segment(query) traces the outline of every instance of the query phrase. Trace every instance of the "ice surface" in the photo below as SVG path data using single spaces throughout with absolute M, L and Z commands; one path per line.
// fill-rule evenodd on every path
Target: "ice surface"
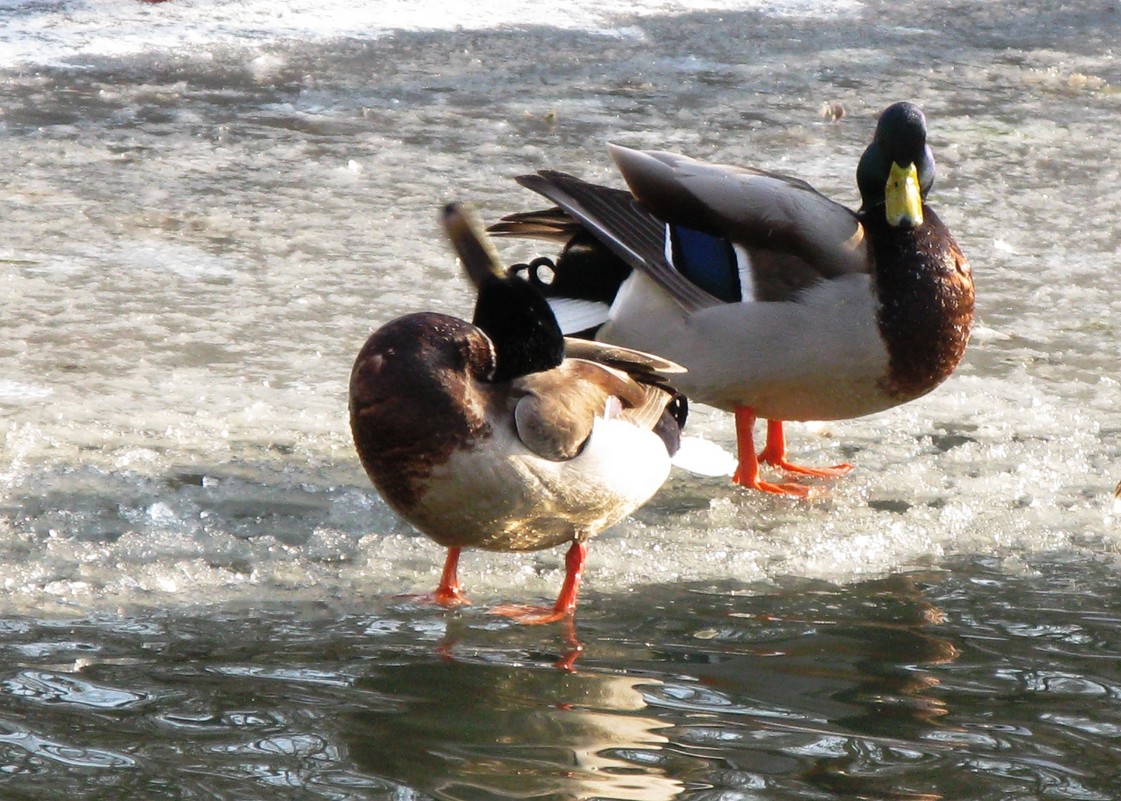
M 856 0 L 638 0 L 625 4 L 605 4 L 596 0 L 551 0 L 529 3 L 518 0 L 496 0 L 486 3 L 449 3 L 442 0 L 385 0 L 375 3 L 357 4 L 343 0 L 244 0 L 235 4 L 198 0 L 177 0 L 173 3 L 150 5 L 132 0 L 56 0 L 0 9 L 0 65 L 78 63 L 92 57 L 120 58 L 143 53 L 180 53 L 216 45 L 242 45 L 258 49 L 290 40 L 313 41 L 339 37 L 368 38 L 383 36 L 393 31 L 489 29 L 505 26 L 544 26 L 591 31 L 618 37 L 641 35 L 641 29 L 619 24 L 619 20 L 688 12 L 756 9 L 769 14 L 826 18 L 856 8 Z M 252 60 L 251 67 L 257 76 L 267 76 L 282 60 L 268 53 Z
M 0 575 L 6 608 L 46 610 L 286 598 L 359 606 L 372 597 L 431 590 L 444 554 L 401 522 L 374 493 L 354 456 L 347 427 L 346 384 L 352 360 L 370 329 L 417 308 L 467 315 L 473 299 L 438 231 L 435 211 L 449 199 L 472 201 L 487 220 L 538 202 L 511 178 L 547 165 L 615 182 L 603 142 L 612 140 L 795 173 L 842 202 L 855 203 L 854 169 L 879 108 L 894 99 L 916 98 L 927 110 L 940 171 L 933 201 L 972 261 L 978 280 L 978 327 L 965 363 L 941 389 L 905 407 L 861 420 L 788 427 L 792 458 L 806 464 L 856 463 L 850 477 L 818 482 L 808 503 L 745 493 L 725 481 L 676 471 L 654 502 L 592 543 L 586 577 L 590 595 L 658 582 L 766 582 L 790 575 L 846 580 L 973 553 L 1019 556 L 1054 549 L 1117 550 L 1118 520 L 1121 272 L 1114 268 L 1121 236 L 1108 203 L 1121 177 L 1113 149 L 1121 80 L 1094 25 L 1069 28 L 991 6 L 964 21 L 935 5 L 911 8 L 908 28 L 878 25 L 879 50 L 845 26 L 822 26 L 819 13 L 865 23 L 876 10 L 863 3 L 602 3 L 550 4 L 489 5 L 432 32 L 425 4 L 209 3 L 180 0 L 156 6 L 124 1 L 6 6 L 0 10 L 0 145 L 6 165 L 0 231 Z M 461 574 L 469 593 L 482 601 L 548 598 L 560 587 L 561 552 L 465 555 Z M 695 406 L 691 431 L 729 449 L 735 441 L 730 416 Z M 841 100 L 849 112 L 839 124 L 820 119 L 822 100 Z M 501 251 L 512 260 L 539 254 L 533 245 L 508 245 Z

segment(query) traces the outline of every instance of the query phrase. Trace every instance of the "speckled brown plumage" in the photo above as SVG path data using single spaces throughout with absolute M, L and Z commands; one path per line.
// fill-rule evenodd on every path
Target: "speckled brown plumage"
M 392 328 L 383 328 L 370 337 L 356 359 L 350 378 L 350 422 L 358 454 L 370 479 L 393 507 L 405 515 L 418 502 L 424 483 L 434 467 L 447 461 L 454 451 L 490 436 L 483 400 L 470 391 L 469 377 L 484 380 L 494 369 L 493 353 L 485 336 L 469 323 L 439 314 L 417 313 L 400 319 Z M 436 345 L 445 337 L 454 337 L 460 347 L 451 352 Z
M 878 324 L 889 353 L 889 372 L 882 383 L 884 390 L 902 403 L 920 396 L 936 387 L 952 373 L 964 355 L 971 328 L 974 306 L 974 286 L 970 266 L 947 228 L 929 207 L 924 207 L 924 223 L 916 228 L 895 228 L 887 224 L 880 207 L 862 217 L 872 249 L 876 292 L 881 302 Z

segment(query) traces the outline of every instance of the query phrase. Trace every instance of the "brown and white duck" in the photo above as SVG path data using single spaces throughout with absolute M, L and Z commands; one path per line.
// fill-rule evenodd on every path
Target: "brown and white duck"
M 806 495 L 805 485 L 760 481 L 759 462 L 808 475 L 842 475 L 851 465 L 814 469 L 788 463 L 782 421 L 849 419 L 891 408 L 927 393 L 950 375 L 963 356 L 972 323 L 975 291 L 970 267 L 950 232 L 926 202 L 936 171 L 922 111 L 911 103 L 896 103 L 883 112 L 856 172 L 863 205 L 855 212 L 824 197 L 803 181 L 759 170 L 707 163 L 671 153 L 608 146 L 629 191 L 595 185 L 553 170 L 520 177 L 517 182 L 557 203 L 557 208 L 508 216 L 489 230 L 502 235 L 540 238 L 564 244 L 556 263 L 546 258 L 513 267 L 548 296 L 565 332 L 653 352 L 680 363 L 688 370 L 675 385 L 690 398 L 735 413 L 739 463 L 732 480 L 744 486 L 772 492 Z M 768 419 L 766 447 L 757 455 L 752 440 L 756 417 Z
M 350 421 L 355 444 L 366 473 L 387 503 L 412 525 L 448 550 L 443 575 L 432 599 L 447 606 L 466 602 L 456 575 L 462 548 L 526 552 L 569 543 L 563 588 L 552 608 L 505 607 L 502 611 L 525 622 L 540 623 L 567 618 L 574 611 L 589 538 L 625 517 L 655 494 L 666 479 L 686 415 L 685 401 L 661 377 L 682 370 L 671 362 L 615 346 L 574 340 L 566 355 L 566 342 L 544 298 L 526 281 L 504 276 L 483 233 L 460 207 L 447 207 L 442 222 L 478 292 L 472 323 L 432 311 L 410 314 L 385 324 L 370 336 L 356 359 L 350 379 Z

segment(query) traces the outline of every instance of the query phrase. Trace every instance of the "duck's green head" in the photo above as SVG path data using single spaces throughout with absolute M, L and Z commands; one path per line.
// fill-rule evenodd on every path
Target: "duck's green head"
M 862 199 L 862 209 L 868 212 L 882 204 L 887 221 L 893 227 L 919 227 L 923 221 L 923 204 L 934 183 L 935 167 L 932 153 L 926 142 L 926 122 L 922 112 L 915 104 L 900 102 L 888 107 L 879 118 L 873 140 L 863 154 L 858 166 L 857 179 Z

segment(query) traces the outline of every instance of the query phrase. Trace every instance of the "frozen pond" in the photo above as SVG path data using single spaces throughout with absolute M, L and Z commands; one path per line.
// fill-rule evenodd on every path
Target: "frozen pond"
M 116 2 L 25 2 L 0 6 L 0 303 L 0 649 L 0 793 L 15 797 L 328 798 L 978 798 L 1113 798 L 1117 776 L 1118 532 L 1121 227 L 1113 219 L 1121 71 L 1113 53 L 1121 28 L 1116 2 L 957 5 L 949 2 L 675 2 L 490 4 L 484 12 L 444 3 Z M 675 474 L 652 504 L 592 542 L 576 635 L 585 648 L 573 676 L 550 668 L 569 646 L 560 627 L 525 629 L 485 615 L 488 602 L 552 597 L 561 579 L 562 553 L 465 555 L 461 575 L 477 606 L 452 615 L 392 599 L 434 587 L 443 553 L 391 514 L 369 485 L 350 446 L 345 393 L 350 364 L 369 330 L 403 312 L 429 308 L 468 316 L 472 298 L 438 231 L 435 212 L 446 200 L 470 200 L 488 220 L 538 204 L 512 177 L 547 166 L 614 183 L 606 140 L 789 172 L 855 207 L 855 167 L 881 108 L 905 98 L 925 108 L 940 173 L 932 201 L 973 263 L 979 300 L 975 335 L 961 369 L 929 397 L 871 418 L 789 428 L 795 461 L 858 466 L 805 502 L 746 493 L 721 480 Z M 696 406 L 691 430 L 731 446 L 731 416 Z M 511 261 L 538 254 L 530 244 L 505 244 Z M 821 118 L 827 101 L 847 108 L 839 124 Z

